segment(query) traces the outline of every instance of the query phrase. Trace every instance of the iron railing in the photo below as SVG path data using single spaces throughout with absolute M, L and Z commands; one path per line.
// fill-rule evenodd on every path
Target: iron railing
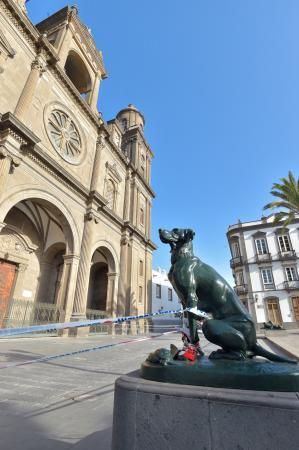
M 260 263 L 269 262 L 272 260 L 272 257 L 270 253 L 265 253 L 261 254 L 257 254 L 255 255 L 255 259 L 256 263 Z
M 297 280 L 292 280 L 290 281 L 285 281 L 284 284 L 284 289 L 285 289 L 289 291 L 290 290 L 298 290 L 299 288 L 299 281 Z
M 57 305 L 45 303 L 40 303 L 19 299 L 12 299 L 6 312 L 0 316 L 0 327 L 5 328 L 12 328 L 28 326 L 62 322 L 64 321 L 65 313 L 63 309 Z
M 279 252 L 279 259 L 284 260 L 296 260 L 297 258 L 297 256 L 295 250 L 288 250 L 290 251 Z
M 237 295 L 246 294 L 248 291 L 248 285 L 246 284 L 240 284 L 242 285 L 238 285 L 234 286 L 234 289 L 237 294 Z
M 108 313 L 105 311 L 98 310 L 94 309 L 87 309 L 86 312 L 86 319 L 89 320 L 93 320 L 104 319 L 108 317 Z M 100 325 L 91 326 L 89 332 L 92 333 L 108 333 L 111 328 L 111 325 L 99 324 Z
M 244 264 L 242 256 L 236 256 L 238 257 L 233 257 L 230 261 L 230 266 L 232 269 L 236 267 Z

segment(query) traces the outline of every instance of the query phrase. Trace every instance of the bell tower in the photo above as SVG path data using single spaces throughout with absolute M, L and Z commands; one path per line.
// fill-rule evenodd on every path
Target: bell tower
M 97 49 L 90 30 L 81 21 L 78 15 L 78 11 L 76 6 L 66 7 L 36 25 L 39 32 L 46 35 L 49 41 L 56 51 L 59 59 L 58 63 L 72 84 L 78 91 L 81 96 L 89 105 L 95 111 L 97 111 L 97 103 L 99 92 L 100 82 L 107 77 L 106 71 L 103 62 L 102 53 Z

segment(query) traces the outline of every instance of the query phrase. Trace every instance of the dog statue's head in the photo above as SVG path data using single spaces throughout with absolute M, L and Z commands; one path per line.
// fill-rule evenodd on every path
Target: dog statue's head
M 171 231 L 163 229 L 159 229 L 159 234 L 160 240 L 164 243 L 168 243 L 170 244 L 172 249 L 176 248 L 179 245 L 183 245 L 183 244 L 193 240 L 195 233 L 192 229 L 183 229 L 175 228 L 171 230 Z

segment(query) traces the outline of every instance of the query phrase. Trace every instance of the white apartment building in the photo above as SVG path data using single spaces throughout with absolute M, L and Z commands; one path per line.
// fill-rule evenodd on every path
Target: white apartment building
M 157 270 L 152 270 L 152 312 L 157 312 L 160 310 L 164 311 L 171 310 L 179 310 L 182 306 L 177 295 L 168 279 L 167 272 L 159 267 Z M 161 318 L 169 319 L 169 316 L 161 316 Z
M 282 324 L 286 329 L 299 325 L 299 280 L 298 276 L 299 246 L 299 218 L 285 229 L 280 226 L 273 226 L 274 214 L 260 220 L 249 222 L 239 223 L 229 226 L 227 236 L 229 242 L 232 258 L 230 262 L 235 282 L 235 289 L 240 298 L 258 325 L 270 320 L 276 324 Z

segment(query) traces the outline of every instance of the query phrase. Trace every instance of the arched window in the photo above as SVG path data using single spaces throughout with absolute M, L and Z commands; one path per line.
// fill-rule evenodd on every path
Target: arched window
M 108 203 L 107 202 L 107 206 L 111 209 L 114 209 L 115 198 L 115 194 L 116 190 L 115 186 L 112 180 L 110 179 L 109 179 L 106 184 L 106 188 L 105 197 Z
M 70 79 L 81 95 L 86 98 L 91 90 L 91 79 L 88 71 L 83 61 L 79 55 L 75 52 L 71 50 L 68 55 L 65 65 L 65 71 L 67 75 Z

